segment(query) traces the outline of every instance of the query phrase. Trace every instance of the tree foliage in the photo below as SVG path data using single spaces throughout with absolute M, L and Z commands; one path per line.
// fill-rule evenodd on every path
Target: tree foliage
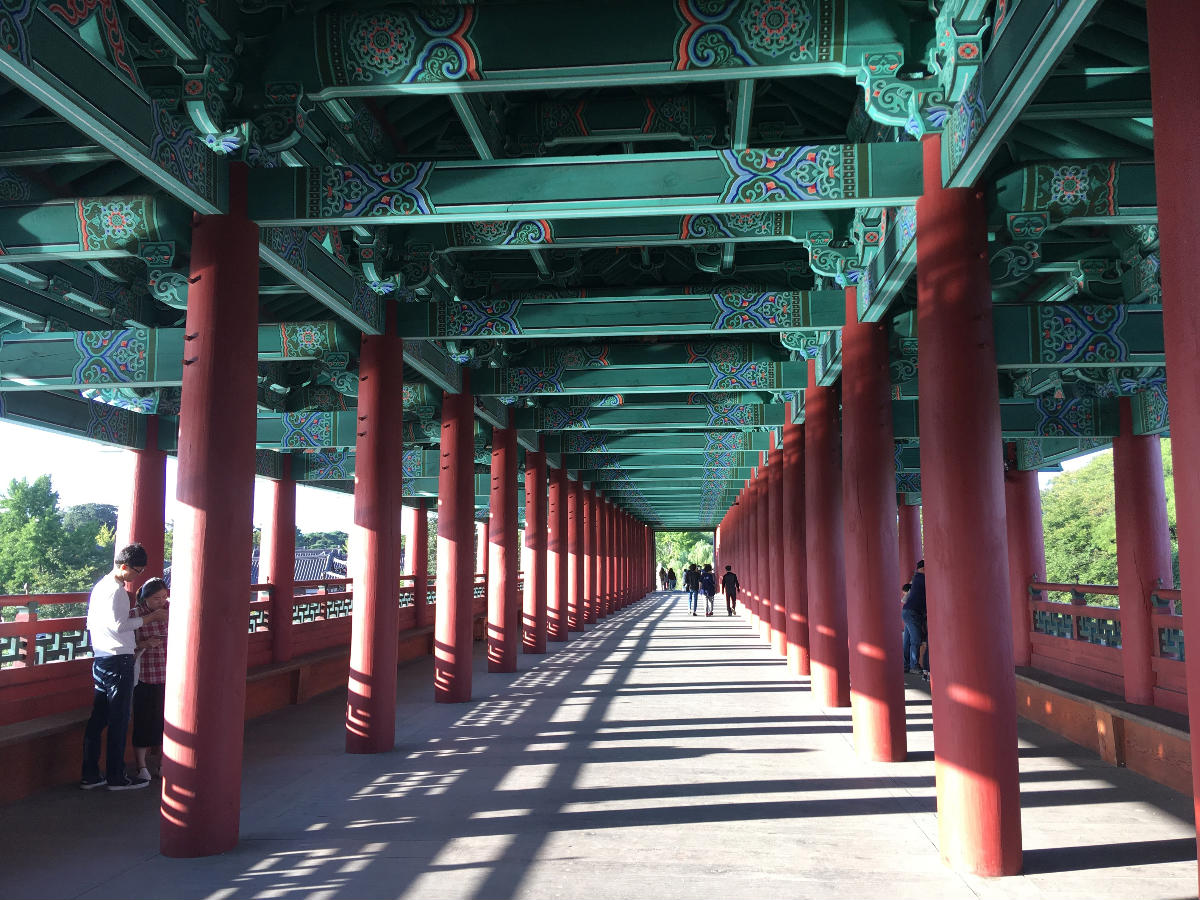
M 0 498 L 0 594 L 66 592 L 88 590 L 112 565 L 115 521 L 107 513 L 112 508 L 102 504 L 86 504 L 63 511 L 59 507 L 59 499 L 48 474 L 31 481 L 24 479 L 10 481 L 7 491 Z
M 1074 471 L 1058 475 L 1042 493 L 1043 526 L 1046 554 L 1047 581 L 1054 582 L 1114 585 L 1118 584 L 1113 459 L 1111 451 L 1099 454 L 1089 463 Z M 1163 440 L 1162 447 L 1168 521 L 1176 583 L 1178 583 L 1178 547 L 1176 533 L 1173 470 L 1169 441 Z
M 656 535 L 656 553 L 657 561 L 656 568 L 661 567 L 669 569 L 674 568 L 681 579 L 684 568 L 694 562 L 701 566 L 714 562 L 713 534 L 709 532 L 666 532 L 658 531 Z

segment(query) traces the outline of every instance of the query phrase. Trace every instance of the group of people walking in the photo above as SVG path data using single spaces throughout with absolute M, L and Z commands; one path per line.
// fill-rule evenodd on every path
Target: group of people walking
M 692 616 L 699 615 L 699 597 L 702 592 L 705 599 L 705 617 L 713 616 L 717 583 L 712 564 L 706 563 L 701 570 L 699 564 L 693 563 L 684 571 L 684 586 L 689 596 L 689 610 Z M 720 583 L 727 605 L 727 616 L 733 616 L 736 612 L 737 593 L 740 586 L 738 579 L 731 566 L 727 565 Z M 676 576 L 673 568 L 660 567 L 659 578 L 663 590 L 676 590 Z
M 149 755 L 151 750 L 162 745 L 164 726 L 166 648 L 169 590 L 163 578 L 149 578 L 137 592 L 135 604 L 128 592 L 128 585 L 142 575 L 149 561 L 143 545 L 134 543 L 119 550 L 112 570 L 94 586 L 89 599 L 86 627 L 90 633 L 93 656 L 94 705 L 85 730 L 80 788 L 119 791 L 146 788 L 151 782 Z M 126 738 L 131 719 L 133 723 L 133 744 L 136 761 L 132 776 L 127 770 L 125 759 Z M 100 767 L 102 745 L 105 749 L 105 768 L 102 774 Z

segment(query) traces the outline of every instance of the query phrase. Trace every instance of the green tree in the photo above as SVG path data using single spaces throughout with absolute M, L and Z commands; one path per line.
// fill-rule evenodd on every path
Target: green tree
M 35 593 L 69 592 L 89 589 L 112 566 L 113 528 L 101 517 L 90 517 L 86 511 L 72 516 L 73 528 L 65 527 L 57 493 L 53 490 L 50 476 L 44 475 L 31 482 L 26 479 L 12 480 L 6 492 L 0 496 L 0 593 L 15 594 L 28 590 Z
M 713 534 L 709 532 L 668 532 L 658 531 L 656 535 L 656 552 L 657 562 L 656 567 L 674 568 L 681 579 L 684 568 L 692 563 L 698 563 L 702 568 L 704 564 L 714 562 Z
M 116 506 L 109 504 L 85 503 L 67 507 L 62 516 L 63 526 L 69 531 L 73 531 L 85 526 L 93 524 L 106 526 L 115 532 L 118 519 L 118 510 Z
M 1042 493 L 1043 527 L 1046 552 L 1047 580 L 1053 582 L 1117 585 L 1117 563 L 1115 503 L 1113 484 L 1113 459 L 1110 451 L 1101 454 L 1080 469 L 1057 476 Z M 1168 520 L 1176 582 L 1178 584 L 1178 547 L 1176 533 L 1173 470 L 1169 441 L 1163 440 L 1162 448 Z

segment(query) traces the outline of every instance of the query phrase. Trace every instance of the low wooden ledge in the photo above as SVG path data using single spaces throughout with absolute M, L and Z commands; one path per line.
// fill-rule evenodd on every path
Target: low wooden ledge
M 1119 696 L 1036 669 L 1021 667 L 1016 673 L 1017 711 L 1021 716 L 1097 753 L 1104 760 L 1115 766 L 1126 767 L 1188 796 L 1192 796 L 1190 729 L 1187 717 L 1159 708 L 1127 703 Z

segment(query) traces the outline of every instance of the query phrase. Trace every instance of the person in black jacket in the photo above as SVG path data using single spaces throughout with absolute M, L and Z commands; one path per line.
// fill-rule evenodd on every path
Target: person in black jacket
M 705 564 L 703 571 L 699 577 L 699 587 L 705 596 L 706 606 L 706 617 L 710 617 L 714 615 L 714 598 L 716 590 L 716 580 L 711 564 Z
M 923 675 L 919 651 L 921 644 L 927 640 L 927 607 L 926 602 L 924 560 L 922 558 L 918 564 L 902 607 L 902 620 L 904 624 L 908 655 L 905 661 L 905 671 L 915 671 Z M 928 650 L 925 658 L 928 666 Z
M 740 586 L 737 575 L 733 572 L 731 566 L 727 565 L 721 580 L 721 585 L 727 604 L 727 614 L 732 617 L 736 612 L 737 593 Z
M 684 586 L 688 593 L 690 613 L 694 616 L 698 614 L 698 602 L 700 587 L 700 573 L 697 564 L 692 563 L 685 572 L 684 577 Z

